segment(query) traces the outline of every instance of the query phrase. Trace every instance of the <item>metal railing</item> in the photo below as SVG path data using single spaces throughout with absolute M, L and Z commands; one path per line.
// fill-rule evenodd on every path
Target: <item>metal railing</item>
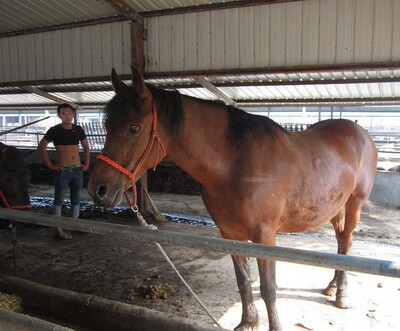
M 135 226 L 130 226 L 80 219 L 74 219 L 67 217 L 57 216 L 35 212 L 30 212 L 0 208 L 0 218 L 21 222 L 52 227 L 56 224 L 66 229 L 101 235 L 107 235 L 119 238 L 123 237 L 141 241 L 152 242 L 156 242 L 162 244 L 169 244 L 201 249 L 207 249 L 230 254 L 301 264 L 334 269 L 351 271 L 384 276 L 400 278 L 400 267 L 399 262 L 334 254 L 275 246 L 268 246 L 257 244 L 189 234 L 158 230 L 152 230 Z
M 45 133 L 45 127 L 38 127 L 32 126 L 27 129 L 20 130 L 10 133 L 4 134 L 0 139 L 0 141 L 7 145 L 24 148 L 31 149 L 36 149 L 40 141 L 43 137 Z M 96 152 L 101 151 L 104 145 L 105 139 L 105 133 L 100 124 L 98 123 L 85 123 L 82 125 L 85 130 L 91 151 Z M 10 128 L 8 127 L 0 127 L 0 132 Z M 51 144 L 48 148 L 52 148 Z

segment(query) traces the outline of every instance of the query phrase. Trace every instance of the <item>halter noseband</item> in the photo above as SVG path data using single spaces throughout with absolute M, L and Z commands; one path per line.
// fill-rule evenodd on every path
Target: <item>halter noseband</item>
M 32 205 L 31 204 L 27 205 L 21 205 L 11 206 L 3 193 L 3 192 L 0 187 L 0 198 L 6 208 L 11 209 L 32 209 Z M 7 149 L 7 147 L 4 147 L 0 152 L 2 153 L 6 151 Z
M 155 164 L 152 170 L 155 170 L 159 162 L 166 156 L 166 152 L 158 133 L 157 126 L 158 126 L 156 105 L 153 101 L 152 113 L 153 111 L 153 117 L 152 130 L 150 138 L 146 148 L 139 161 L 133 171 L 131 172 L 106 156 L 102 154 L 97 155 L 96 158 L 103 161 L 117 170 L 128 177 L 132 184 L 133 197 L 133 201 L 130 200 L 126 192 L 125 191 L 125 196 L 133 211 L 137 211 L 137 195 L 135 182 L 137 173 L 144 163 L 148 157 L 151 151 L 155 141 L 157 142 L 157 151 Z M 159 158 L 159 148 L 160 146 L 163 154 L 160 160 Z

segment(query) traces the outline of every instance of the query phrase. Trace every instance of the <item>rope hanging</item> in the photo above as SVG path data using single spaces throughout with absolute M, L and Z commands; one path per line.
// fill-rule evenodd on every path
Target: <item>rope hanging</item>
M 153 122 L 151 135 L 145 151 L 133 171 L 131 172 L 106 156 L 102 154 L 97 155 L 97 159 L 101 160 L 128 177 L 132 185 L 132 199 L 130 199 L 126 191 L 124 193 L 125 197 L 131 209 L 137 216 L 137 218 L 141 226 L 154 230 L 158 228 L 154 225 L 149 225 L 139 212 L 137 204 L 137 191 L 135 182 L 136 180 L 136 176 L 139 170 L 143 165 L 150 153 L 155 142 L 157 142 L 157 151 L 155 164 L 153 169 L 155 169 L 157 165 L 166 154 L 166 151 L 158 134 L 157 127 L 157 112 L 155 103 L 153 103 Z M 179 278 L 195 299 L 218 327 L 223 328 L 194 292 L 176 268 L 160 244 L 156 242 L 155 244 Z M 160 146 L 163 154 L 163 155 L 159 161 L 159 154 Z
M 166 253 L 164 249 L 162 247 L 157 241 L 155 244 L 171 267 L 174 270 L 178 277 L 193 296 L 197 302 L 218 327 L 223 328 L 220 324 L 200 299 L 195 293 L 190 286 L 185 280 Z M 156 226 L 152 224 L 148 224 L 142 215 L 137 211 L 136 211 L 132 208 L 131 208 L 136 214 L 140 225 L 146 228 L 153 230 L 157 230 L 157 226 Z

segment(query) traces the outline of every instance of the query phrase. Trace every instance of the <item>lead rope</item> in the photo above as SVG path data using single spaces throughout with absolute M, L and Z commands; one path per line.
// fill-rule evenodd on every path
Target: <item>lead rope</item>
M 172 268 L 174 270 L 178 277 L 193 296 L 197 302 L 209 316 L 218 327 L 223 328 L 220 324 L 195 293 L 190 286 L 185 280 L 166 253 L 164 249 L 162 247 L 158 242 L 155 242 L 156 247 L 158 248 L 168 263 Z M 131 206 L 131 210 L 136 213 L 140 225 L 146 228 L 153 230 L 157 230 L 157 226 L 156 226 L 152 224 L 148 224 L 144 218 L 139 212 L 137 207 Z
M 136 175 L 139 170 L 149 155 L 154 143 L 157 142 L 157 151 L 155 164 L 153 170 L 154 170 L 162 158 L 166 156 L 166 151 L 158 134 L 157 127 L 157 115 L 156 106 L 154 102 L 152 109 L 153 113 L 153 122 L 151 135 L 147 146 L 141 158 L 135 168 L 133 172 L 131 172 L 120 165 L 103 154 L 97 155 L 97 159 L 101 160 L 128 177 L 132 185 L 132 189 L 133 199 L 131 200 L 126 192 L 124 192 L 125 197 L 131 209 L 137 216 L 140 225 L 148 229 L 157 230 L 156 225 L 149 225 L 140 213 L 137 204 L 137 193 L 135 181 L 136 181 Z M 194 292 L 182 276 L 159 243 L 156 242 L 155 244 L 179 278 L 193 296 L 198 303 L 218 327 L 223 328 L 203 303 Z M 164 155 L 160 159 L 158 158 L 160 147 Z

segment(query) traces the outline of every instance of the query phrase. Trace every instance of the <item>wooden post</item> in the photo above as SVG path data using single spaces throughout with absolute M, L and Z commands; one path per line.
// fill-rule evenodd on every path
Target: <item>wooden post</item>
M 137 19 L 131 22 L 131 62 L 144 78 L 144 56 L 143 33 L 143 25 L 142 20 Z M 142 177 L 136 182 L 137 188 L 137 201 L 138 207 L 140 211 L 145 211 L 147 207 L 146 202 L 144 190 L 148 190 L 148 183 L 147 172 L 142 175 Z

